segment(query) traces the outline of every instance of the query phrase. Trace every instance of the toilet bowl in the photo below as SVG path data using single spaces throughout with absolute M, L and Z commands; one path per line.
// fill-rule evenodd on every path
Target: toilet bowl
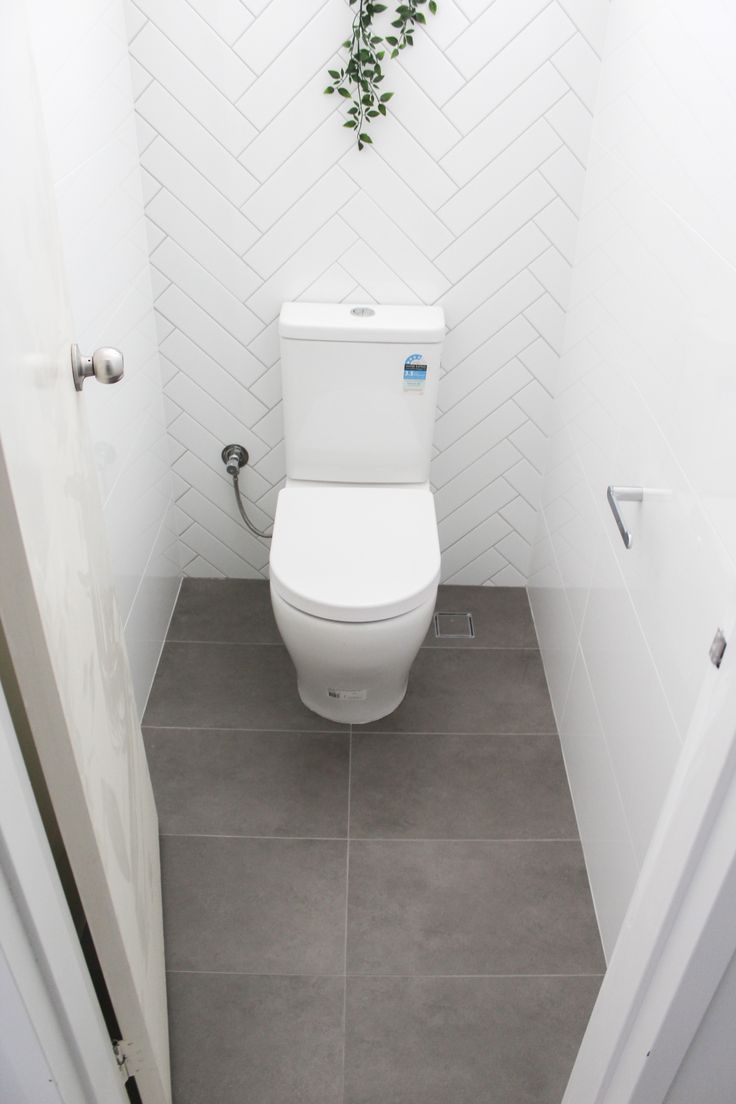
M 428 480 L 444 324 L 443 312 L 437 307 L 401 307 L 290 303 L 283 306 L 279 320 L 287 481 L 278 496 L 269 565 L 272 604 L 277 624 L 296 669 L 298 691 L 304 704 L 323 717 L 348 724 L 365 724 L 390 714 L 403 701 L 412 665 L 431 622 L 440 574 L 440 554 L 434 501 Z
M 410 669 L 432 620 L 440 571 L 440 556 L 433 499 L 429 487 L 355 487 L 291 483 L 279 494 L 270 559 L 271 598 L 276 622 L 295 666 L 300 697 L 309 708 L 330 720 L 359 725 L 387 716 L 401 703 L 406 691 Z

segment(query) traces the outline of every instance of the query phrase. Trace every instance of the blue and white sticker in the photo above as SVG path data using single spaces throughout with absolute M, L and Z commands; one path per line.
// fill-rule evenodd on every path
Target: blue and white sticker
M 404 363 L 403 380 L 404 391 L 408 391 L 416 393 L 420 393 L 424 392 L 427 376 L 428 366 L 422 354 L 418 353 L 414 353 L 407 357 Z

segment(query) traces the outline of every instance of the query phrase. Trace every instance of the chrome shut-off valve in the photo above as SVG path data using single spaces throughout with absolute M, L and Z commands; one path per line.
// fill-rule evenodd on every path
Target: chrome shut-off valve
M 71 348 L 71 357 L 73 377 L 76 391 L 81 391 L 86 378 L 93 377 L 99 382 L 105 384 L 112 384 L 118 382 L 124 376 L 124 360 L 123 355 L 118 349 L 103 347 L 96 350 L 90 358 L 81 356 L 78 345 L 73 344 Z
M 239 444 L 231 444 L 226 446 L 222 449 L 221 458 L 229 475 L 234 476 L 238 475 L 240 469 L 244 467 L 249 461 L 249 455 L 245 447 Z

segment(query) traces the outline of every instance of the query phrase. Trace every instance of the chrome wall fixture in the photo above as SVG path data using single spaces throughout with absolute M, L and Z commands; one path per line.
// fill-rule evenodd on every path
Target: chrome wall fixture
M 625 526 L 618 503 L 625 502 L 642 502 L 644 498 L 644 489 L 640 487 L 632 487 L 608 485 L 607 490 L 607 499 L 617 526 L 626 549 L 631 549 L 633 542 L 633 537 L 630 531 Z
M 71 348 L 71 360 L 75 389 L 81 391 L 86 378 L 93 377 L 99 382 L 105 384 L 112 384 L 117 382 L 124 376 L 124 362 L 123 355 L 118 349 L 103 347 L 96 350 L 90 358 L 81 356 L 78 344 L 73 344 Z

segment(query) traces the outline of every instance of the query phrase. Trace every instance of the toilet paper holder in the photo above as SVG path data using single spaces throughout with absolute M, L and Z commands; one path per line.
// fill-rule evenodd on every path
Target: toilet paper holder
M 625 526 L 618 503 L 625 502 L 641 502 L 644 498 L 644 488 L 640 487 L 619 486 L 609 485 L 607 489 L 607 499 L 624 544 L 627 550 L 631 549 L 633 542 L 633 535 Z

